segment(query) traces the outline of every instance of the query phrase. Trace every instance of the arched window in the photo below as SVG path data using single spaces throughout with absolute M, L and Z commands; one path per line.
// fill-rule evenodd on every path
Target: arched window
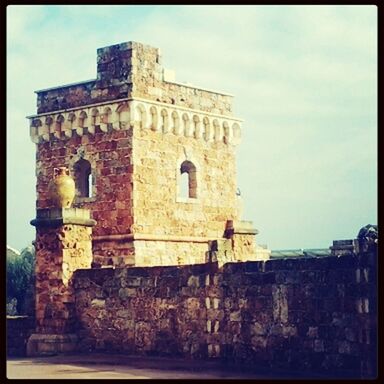
M 196 168 L 194 164 L 190 161 L 186 160 L 181 164 L 180 169 L 180 181 L 179 190 L 182 197 L 197 198 L 197 187 L 196 172 Z
M 92 197 L 92 185 L 93 183 L 91 169 L 91 165 L 88 161 L 84 159 L 80 159 L 80 160 L 76 162 L 74 166 L 74 170 L 76 189 L 76 193 L 78 197 Z

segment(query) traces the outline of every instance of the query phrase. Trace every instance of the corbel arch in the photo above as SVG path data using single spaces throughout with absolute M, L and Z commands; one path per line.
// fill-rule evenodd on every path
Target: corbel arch
M 108 129 L 111 123 L 112 110 L 111 109 L 109 106 L 106 106 L 103 110 L 102 114 L 100 116 L 100 128 L 102 132 L 108 132 Z
M 215 142 L 218 142 L 222 140 L 222 128 L 218 120 L 216 119 L 213 120 L 213 124 L 214 138 Z
M 96 108 L 92 108 L 90 112 L 90 123 L 88 129 L 89 132 L 94 134 L 96 131 L 96 127 L 99 126 L 100 126 L 100 117 L 99 110 Z
M 191 127 L 191 123 L 189 115 L 187 113 L 183 113 L 182 116 L 182 131 L 184 135 L 184 136 L 189 137 L 193 135 Z
M 193 115 L 192 121 L 193 123 L 193 127 L 194 137 L 197 139 L 201 138 L 203 134 L 202 125 L 200 119 L 198 115 Z
M 119 104 L 116 110 L 115 115 L 116 116 L 112 116 L 112 123 L 114 128 L 119 129 L 127 129 L 130 125 L 131 114 L 130 113 L 130 109 L 127 102 L 126 102 Z
M 163 108 L 160 113 L 161 122 L 160 123 L 160 128 L 163 133 L 167 133 L 169 130 L 169 120 L 168 111 L 164 108 Z
M 76 115 L 74 112 L 70 112 L 66 117 L 66 120 L 64 124 L 64 133 L 66 137 L 70 138 L 72 135 L 72 130 L 74 127 L 76 119 Z
M 61 114 L 59 114 L 56 118 L 55 122 L 54 135 L 55 137 L 59 139 L 61 138 L 61 134 L 63 131 L 63 124 L 65 120 L 63 115 Z
M 227 121 L 224 121 L 222 125 L 224 136 L 224 141 L 227 145 L 228 144 L 232 141 L 232 130 L 231 130 Z
M 54 125 L 52 116 L 47 116 L 44 121 L 43 130 L 42 135 L 43 133 L 43 138 L 45 141 L 49 141 L 50 139 L 50 134 L 53 133 Z
M 32 119 L 30 123 L 30 136 L 32 140 L 34 143 L 38 143 L 40 139 L 39 138 L 39 129 L 40 128 L 42 124 L 40 119 Z
M 203 133 L 205 141 L 210 142 L 208 141 L 212 141 L 213 137 L 213 129 L 210 120 L 206 115 L 203 119 Z
M 181 129 L 180 118 L 178 112 L 174 110 L 171 114 L 172 126 L 171 131 L 176 135 L 180 135 L 181 133 Z
M 155 106 L 151 106 L 149 109 L 150 121 L 150 126 L 151 130 L 156 131 L 160 130 L 159 129 L 158 122 L 158 111 L 156 107 Z
M 134 118 L 135 123 L 138 123 L 141 128 L 144 129 L 147 127 L 147 113 L 145 108 L 143 104 L 139 103 L 141 104 L 136 105 L 135 110 L 135 120 Z

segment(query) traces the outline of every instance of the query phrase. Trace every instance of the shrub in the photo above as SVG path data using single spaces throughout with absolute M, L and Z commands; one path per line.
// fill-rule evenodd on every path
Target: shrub
M 14 254 L 7 255 L 7 261 L 6 266 L 7 270 L 6 277 L 7 314 L 32 314 L 34 311 L 34 297 L 35 273 L 34 269 L 35 263 L 35 251 L 33 246 L 28 246 L 22 250 L 20 255 Z

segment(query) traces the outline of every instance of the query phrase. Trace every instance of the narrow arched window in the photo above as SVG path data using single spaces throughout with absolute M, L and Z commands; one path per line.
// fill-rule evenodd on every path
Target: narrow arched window
M 185 173 L 181 173 L 180 177 L 179 188 L 179 196 L 183 198 L 188 198 L 189 196 L 189 177 L 188 173 L 184 172 Z
M 93 183 L 91 169 L 91 164 L 86 159 L 81 159 L 75 163 L 74 168 L 75 181 L 77 196 L 80 197 L 92 197 L 92 185 Z
M 182 197 L 197 198 L 197 187 L 196 172 L 196 168 L 194 164 L 190 161 L 186 160 L 181 164 L 180 169 L 180 175 L 181 173 L 180 180 L 179 190 Z

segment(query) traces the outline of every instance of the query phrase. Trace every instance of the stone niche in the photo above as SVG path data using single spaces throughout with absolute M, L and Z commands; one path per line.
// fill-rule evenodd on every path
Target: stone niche
M 95 80 L 37 91 L 37 114 L 29 117 L 31 138 L 36 145 L 37 209 L 51 208 L 47 187 L 55 167 L 68 166 L 76 182 L 77 190 L 74 207 L 89 209 L 97 223 L 94 228 L 92 246 L 94 265 L 134 265 L 138 266 L 191 264 L 205 262 L 210 241 L 225 239 L 227 221 L 240 223 L 236 178 L 236 148 L 240 141 L 242 121 L 233 115 L 232 106 L 233 96 L 224 92 L 210 90 L 176 82 L 162 66 L 159 49 L 135 42 L 130 42 L 97 49 L 97 76 Z M 232 240 L 236 260 L 255 260 L 255 233 L 246 235 L 235 233 Z M 262 258 L 268 257 L 268 251 L 256 253 Z

